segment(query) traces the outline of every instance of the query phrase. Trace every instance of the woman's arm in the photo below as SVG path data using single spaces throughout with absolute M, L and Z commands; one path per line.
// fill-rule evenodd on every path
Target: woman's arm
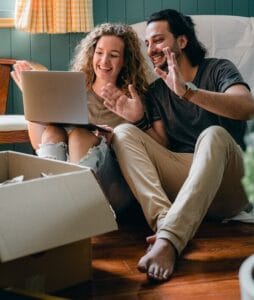
M 12 78 L 20 89 L 22 92 L 22 89 L 20 75 L 22 71 L 33 70 L 47 70 L 45 67 L 39 64 L 34 63 L 22 60 L 18 60 L 14 65 L 14 69 L 11 73 Z M 42 135 L 46 127 L 47 126 L 38 123 L 32 122 L 28 122 L 28 132 L 30 140 L 32 146 L 35 150 L 39 148 L 39 145 L 41 142 Z

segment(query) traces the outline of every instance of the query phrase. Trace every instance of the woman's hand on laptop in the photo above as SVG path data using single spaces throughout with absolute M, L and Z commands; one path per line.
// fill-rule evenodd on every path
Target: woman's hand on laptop
M 110 110 L 128 121 L 133 123 L 139 120 L 143 117 L 144 113 L 144 108 L 142 102 L 133 85 L 128 86 L 130 97 L 126 95 L 119 89 L 111 83 L 107 83 L 102 89 L 101 92 L 101 96 L 104 100 L 104 105 Z
M 11 75 L 13 79 L 20 89 L 22 92 L 21 80 L 20 75 L 22 71 L 32 70 L 28 62 L 27 61 L 19 60 L 13 65 L 13 69 L 14 69 L 11 73 Z
M 21 79 L 20 75 L 22 71 L 26 71 L 33 70 L 33 71 L 38 70 L 47 70 L 47 68 L 40 64 L 23 60 L 17 60 L 15 64 L 13 66 L 13 70 L 11 73 L 11 75 L 13 79 L 16 83 L 22 92 Z

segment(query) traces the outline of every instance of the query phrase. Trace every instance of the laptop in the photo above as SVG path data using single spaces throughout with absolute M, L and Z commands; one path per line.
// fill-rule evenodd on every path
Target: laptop
M 85 77 L 83 72 L 65 71 L 21 71 L 21 81 L 23 93 L 23 102 L 25 118 L 29 121 L 50 124 L 55 124 L 61 126 L 66 126 L 71 125 L 78 126 L 93 130 L 107 131 L 107 130 L 94 124 L 89 123 L 88 118 L 87 96 L 86 89 Z

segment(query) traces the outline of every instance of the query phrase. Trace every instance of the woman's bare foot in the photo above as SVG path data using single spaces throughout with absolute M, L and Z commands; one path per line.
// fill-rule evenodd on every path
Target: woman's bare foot
M 176 251 L 174 247 L 171 242 L 165 239 L 156 239 L 154 243 L 147 253 L 141 258 L 138 264 L 138 269 L 140 272 L 147 273 L 148 278 L 153 279 L 159 281 L 164 281 L 168 280 L 173 272 L 176 258 Z M 153 235 L 150 240 L 153 241 Z

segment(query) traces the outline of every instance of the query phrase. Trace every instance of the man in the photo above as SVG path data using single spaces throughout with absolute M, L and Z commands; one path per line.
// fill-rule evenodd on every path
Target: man
M 159 281 L 168 280 L 173 272 L 175 260 L 195 233 L 205 216 L 220 219 L 229 218 L 250 207 L 241 184 L 243 173 L 243 164 L 241 148 L 245 149 L 243 139 L 247 119 L 254 114 L 254 102 L 248 86 L 243 80 L 237 69 L 230 61 L 221 59 L 205 59 L 206 51 L 197 39 L 191 18 L 171 9 L 167 9 L 151 15 L 147 22 L 146 33 L 147 51 L 160 78 L 150 86 L 145 101 L 147 107 L 145 114 L 142 103 L 133 86 L 129 87 L 130 96 L 124 95 L 111 84 L 104 87 L 101 93 L 105 106 L 135 124 L 121 125 L 114 130 L 113 146 L 123 173 L 129 185 L 140 204 L 147 220 L 156 235 L 148 238 L 149 250 L 139 261 L 138 267 L 141 272 L 146 272 L 148 277 Z

